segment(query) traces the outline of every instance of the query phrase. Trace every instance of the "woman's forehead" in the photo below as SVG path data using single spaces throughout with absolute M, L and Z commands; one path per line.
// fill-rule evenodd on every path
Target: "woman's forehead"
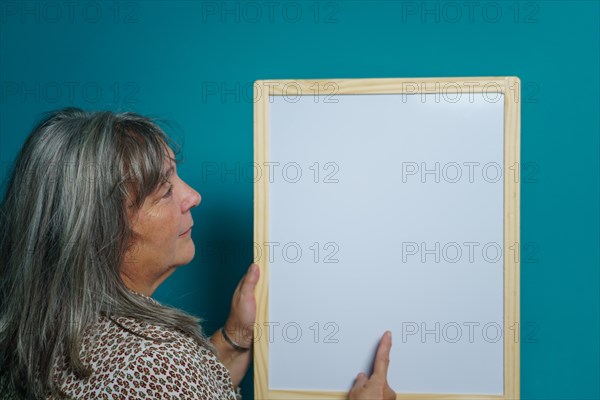
M 175 160 L 175 156 L 173 151 L 172 151 L 170 147 L 167 146 L 167 157 L 165 157 L 164 162 L 164 167 L 166 171 L 172 167 L 173 167 L 173 160 Z

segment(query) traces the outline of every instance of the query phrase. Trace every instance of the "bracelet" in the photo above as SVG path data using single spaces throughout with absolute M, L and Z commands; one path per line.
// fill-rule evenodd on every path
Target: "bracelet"
M 220 329 L 226 341 L 236 350 L 241 351 L 245 351 L 250 350 L 250 347 L 247 348 L 243 347 L 236 343 L 231 339 L 229 337 L 226 333 L 224 327 L 224 326 Z

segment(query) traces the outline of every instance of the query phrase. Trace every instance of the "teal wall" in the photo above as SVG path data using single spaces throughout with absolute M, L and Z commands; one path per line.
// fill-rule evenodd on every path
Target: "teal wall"
M 205 328 L 210 334 L 226 319 L 233 290 L 252 260 L 253 188 L 249 179 L 202 174 L 209 166 L 242 167 L 253 161 L 253 105 L 248 87 L 257 79 L 480 76 L 516 75 L 522 79 L 522 157 L 523 171 L 521 221 L 522 243 L 527 244 L 521 275 L 521 313 L 524 326 L 521 347 L 521 389 L 523 399 L 599 399 L 599 100 L 599 5 L 598 1 L 478 2 L 429 3 L 392 1 L 280 2 L 271 11 L 266 3 L 168 1 L 111 2 L 17 2 L 3 1 L 1 5 L 0 72 L 1 89 L 0 154 L 3 176 L 40 112 L 69 105 L 92 109 L 130 110 L 165 117 L 179 124 L 177 132 L 185 138 L 185 161 L 179 174 L 204 196 L 201 205 L 194 210 L 196 257 L 189 265 L 180 268 L 154 294 L 158 300 L 180 307 L 206 319 Z M 241 385 L 246 399 L 253 398 L 252 368 Z M 206 248 L 216 245 L 217 254 L 207 255 Z

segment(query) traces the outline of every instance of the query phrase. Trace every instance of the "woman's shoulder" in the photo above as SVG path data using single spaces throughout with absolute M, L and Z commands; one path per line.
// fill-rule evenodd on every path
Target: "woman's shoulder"
M 167 327 L 138 318 L 126 316 L 109 316 L 102 314 L 98 318 L 95 324 L 88 326 L 84 332 L 82 346 L 82 353 L 91 353 L 110 349 L 113 354 L 126 355 L 131 359 L 146 349 L 157 348 L 176 348 L 194 352 L 200 347 L 195 341 L 182 331 L 173 328 Z M 130 290 L 137 295 L 154 304 L 161 304 L 152 298 Z
M 216 356 L 207 348 L 198 344 L 195 340 L 181 330 L 162 326 L 149 322 L 127 317 L 110 318 L 102 317 L 97 325 L 95 336 L 89 338 L 91 352 L 98 352 L 98 349 L 104 349 L 104 355 L 108 356 L 105 350 L 109 350 L 114 354 L 121 356 L 126 356 L 126 361 L 133 361 L 142 358 L 147 359 L 152 356 L 156 356 L 157 360 L 176 361 L 183 357 L 186 362 L 203 363 L 208 359 L 211 366 L 214 361 L 218 362 Z
M 103 356 L 115 355 L 124 356 L 129 360 L 146 350 L 157 349 L 178 349 L 194 352 L 199 347 L 191 338 L 179 330 L 162 326 L 149 322 L 129 317 L 116 317 L 100 316 L 96 324 L 89 327 L 84 334 L 82 348 L 82 353 L 99 353 Z
M 234 398 L 229 372 L 210 350 L 198 344 L 183 332 L 127 317 L 111 318 L 102 315 L 95 325 L 86 330 L 82 343 L 81 352 L 83 363 L 91 367 L 93 371 L 92 376 L 86 380 L 76 378 L 63 361 L 62 366 L 57 368 L 55 379 L 60 382 L 61 388 L 70 394 L 76 394 L 76 398 L 111 396 L 115 394 L 122 395 L 132 399 L 152 398 L 157 393 L 170 394 L 174 398 L 204 399 L 223 398 Z

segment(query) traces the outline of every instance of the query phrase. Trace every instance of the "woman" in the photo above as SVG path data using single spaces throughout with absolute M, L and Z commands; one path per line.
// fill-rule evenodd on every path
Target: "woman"
M 73 107 L 49 113 L 31 132 L 18 156 L 0 208 L 0 398 L 45 399 L 237 399 L 241 398 L 239 384 L 249 367 L 256 310 L 254 291 L 260 274 L 258 265 L 253 264 L 235 289 L 227 323 L 210 338 L 205 335 L 197 317 L 161 304 L 150 297 L 159 285 L 179 266 L 189 263 L 196 252 L 190 235 L 193 222 L 190 210 L 201 202 L 201 196 L 177 175 L 175 144 L 153 120 L 134 113 L 88 112 Z M 386 382 L 391 337 L 385 335 L 379 347 L 372 378 L 360 373 L 349 398 L 396 398 Z

